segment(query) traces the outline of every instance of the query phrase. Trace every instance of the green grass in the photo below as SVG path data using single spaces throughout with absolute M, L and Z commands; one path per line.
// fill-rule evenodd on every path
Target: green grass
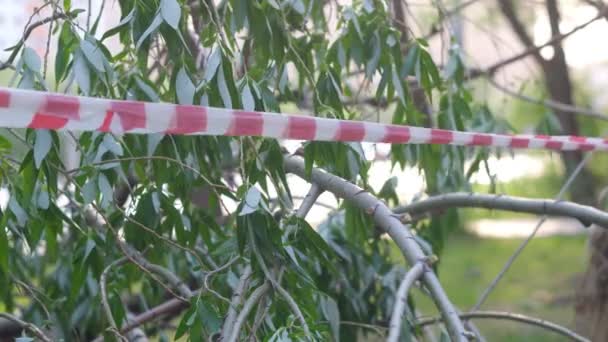
M 585 236 L 568 237 L 557 236 L 534 239 L 516 261 L 481 309 L 511 311 L 545 319 L 570 327 L 573 319 L 573 297 L 575 290 L 577 277 L 585 269 Z M 449 296 L 457 307 L 463 310 L 470 309 L 510 256 L 520 243 L 521 239 L 482 239 L 462 234 L 454 234 L 448 240 L 439 265 L 439 277 Z M 480 320 L 475 323 L 489 341 L 561 341 L 558 335 L 540 330 L 536 328 L 503 321 Z M 418 292 L 415 296 L 419 310 L 425 315 L 436 314 L 435 306 Z M 396 258 L 399 252 L 395 249 Z

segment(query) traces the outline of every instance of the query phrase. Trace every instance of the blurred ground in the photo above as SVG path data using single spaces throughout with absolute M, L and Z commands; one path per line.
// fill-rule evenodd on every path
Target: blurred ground
M 573 320 L 573 302 L 577 278 L 583 271 L 586 263 L 585 252 L 586 237 L 582 235 L 576 236 L 558 236 L 535 238 L 528 246 L 488 299 L 482 309 L 516 312 L 544 319 L 570 327 Z M 520 243 L 522 239 L 499 239 L 487 238 L 483 239 L 463 233 L 455 233 L 450 237 L 440 261 L 439 276 L 449 296 L 458 307 L 464 310 L 472 307 L 480 295 L 500 270 L 508 258 Z M 568 341 L 554 334 L 536 328 L 503 321 L 481 320 L 475 322 L 488 341 Z M 415 301 L 424 315 L 436 314 L 433 303 L 417 292 Z M 400 258 L 399 250 L 395 249 L 395 257 Z

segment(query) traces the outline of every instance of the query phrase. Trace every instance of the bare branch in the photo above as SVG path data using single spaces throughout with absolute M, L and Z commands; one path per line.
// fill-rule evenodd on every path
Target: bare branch
M 514 313 L 494 311 L 471 311 L 473 312 L 463 313 L 458 316 L 463 319 L 494 319 L 515 321 L 539 327 L 546 330 L 552 331 L 575 341 L 584 342 L 591 342 L 584 337 L 577 334 L 571 330 L 558 324 L 550 322 L 545 320 Z M 431 318 L 421 319 L 413 323 L 418 326 L 423 326 L 437 323 L 443 319 L 440 317 Z
M 126 325 L 125 325 L 120 329 L 120 333 L 124 334 L 146 323 L 167 315 L 178 313 L 187 308 L 191 304 L 188 302 L 184 302 L 177 298 L 173 298 L 165 302 L 129 319 Z M 103 337 L 99 336 L 92 342 L 103 342 Z M 197 296 L 197 293 L 193 294 Z
M 608 121 L 608 115 L 586 108 L 584 108 L 548 99 L 543 100 L 530 97 L 511 90 L 504 86 L 498 83 L 492 77 L 487 77 L 490 84 L 497 89 L 515 98 L 531 103 L 543 106 L 552 109 L 563 112 L 578 114 L 601 120 Z
M 258 302 L 271 288 L 270 282 L 266 281 L 263 285 L 259 286 L 256 290 L 255 289 L 244 304 L 242 309 L 237 318 L 231 335 L 227 342 L 237 342 L 243 325 L 247 319 L 247 317 L 254 307 Z
M 499 7 L 505 18 L 506 18 L 512 29 L 524 47 L 533 47 L 534 45 L 533 40 L 527 31 L 524 24 L 521 21 L 515 10 L 512 0 L 498 0 Z M 537 61 L 540 65 L 545 62 L 538 50 L 532 50 L 529 54 L 533 56 Z
M 520 244 L 516 250 L 507 261 L 497 276 L 493 280 L 486 290 L 482 294 L 473 308 L 472 311 L 478 310 L 499 282 L 510 268 L 517 258 L 533 238 L 547 219 L 545 214 L 540 220 L 529 236 Z M 560 200 L 568 189 L 576 177 L 583 169 L 585 165 L 592 155 L 592 153 L 588 153 L 585 157 L 578 165 L 563 185 L 556 197 L 556 201 Z
M 317 184 L 321 188 L 349 201 L 373 217 L 377 225 L 386 231 L 400 248 L 406 259 L 412 265 L 426 256 L 416 242 L 410 230 L 400 222 L 386 205 L 370 194 L 357 186 L 343 179 L 315 168 L 311 173 L 310 181 Z M 453 341 L 466 341 L 466 332 L 456 310 L 448 298 L 434 272 L 425 272 L 422 278 L 429 289 L 437 306 L 444 317 L 449 334 Z M 303 159 L 295 156 L 286 156 L 284 162 L 286 171 L 295 174 L 304 179 L 308 179 Z
M 299 208 L 296 213 L 296 217 L 305 218 L 308 213 L 315 203 L 320 195 L 323 193 L 323 190 L 319 188 L 316 184 L 312 183 L 310 188 Z
M 608 228 L 608 213 L 590 206 L 581 205 L 573 202 L 544 199 L 532 199 L 503 195 L 496 195 L 472 193 L 450 193 L 431 197 L 412 203 L 408 205 L 395 208 L 394 212 L 399 214 L 406 213 L 413 215 L 423 214 L 422 213 L 456 207 L 469 208 L 480 208 L 528 213 L 541 215 L 564 216 L 576 218 L 587 226 L 593 223 Z
M 301 324 L 305 334 L 310 341 L 312 335 L 303 314 L 300 309 L 296 302 L 290 294 L 281 286 L 280 281 L 275 280 L 274 277 L 266 265 L 262 256 L 257 246 L 252 228 L 249 226 L 249 237 L 252 250 L 256 259 L 266 278 L 271 284 L 273 289 L 281 295 L 288 305 L 295 316 L 297 317 Z M 281 273 L 283 269 L 282 267 Z
M 50 22 L 61 19 L 72 18 L 76 17 L 76 15 L 72 13 L 65 13 L 57 12 L 51 16 L 36 22 L 35 22 L 28 26 L 19 42 L 15 45 L 9 58 L 4 62 L 0 63 L 0 71 L 11 67 L 18 53 L 25 42 L 33 31 L 35 29 Z
M 584 0 L 584 2 L 594 7 L 599 11 L 603 11 L 606 7 L 606 4 L 601 0 Z M 605 13 L 604 16 L 605 19 L 608 20 L 608 12 L 603 12 Z
M 235 289 L 233 293 L 232 298 L 225 321 L 224 322 L 221 335 L 223 339 L 227 338 L 234 329 L 234 325 L 237 317 L 237 309 L 240 305 L 243 299 L 243 295 L 246 290 L 250 280 L 252 273 L 252 268 L 248 265 L 244 270 Z
M 513 56 L 498 62 L 482 70 L 475 71 L 469 76 L 473 78 L 484 74 L 491 75 L 495 74 L 499 69 L 518 61 L 531 55 L 535 55 L 540 56 L 540 50 L 548 46 L 550 46 L 567 38 L 573 34 L 579 31 L 608 14 L 608 6 L 606 6 L 591 19 L 575 27 L 571 30 L 562 34 L 554 35 L 546 42 L 537 46 L 531 43 L 527 45 L 525 50 Z M 501 2 L 510 2 L 510 0 L 498 0 Z M 543 64 L 545 60 L 541 58 Z
M 35 325 L 31 323 L 22 320 L 10 314 L 6 313 L 0 313 L 0 317 L 12 322 L 18 325 L 22 328 L 30 332 L 34 335 L 41 340 L 45 342 L 51 342 L 52 340 L 39 328 Z
M 128 260 L 126 256 L 111 263 L 105 268 L 100 277 L 100 289 L 102 304 L 112 332 L 113 332 L 120 341 L 126 340 L 124 336 L 122 336 L 118 330 L 118 327 L 112 313 L 107 296 L 106 286 L 107 282 L 106 283 L 107 276 L 109 272 L 113 267 L 117 267 L 127 262 Z
M 426 265 L 424 261 L 419 261 L 407 272 L 401 283 L 396 295 L 395 302 L 389 326 L 389 336 L 387 340 L 389 342 L 395 342 L 399 341 L 400 334 L 403 320 L 403 316 L 407 302 L 408 293 L 410 288 L 416 280 L 418 280 L 425 271 Z

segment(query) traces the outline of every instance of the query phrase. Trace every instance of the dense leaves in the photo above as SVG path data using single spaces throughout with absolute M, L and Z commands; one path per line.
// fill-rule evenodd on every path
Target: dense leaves
M 194 292 L 185 309 L 172 311 L 164 320 L 176 323 L 175 331 L 162 324 L 143 325 L 144 332 L 161 338 L 186 336 L 196 342 L 221 332 L 234 291 L 241 286 L 245 300 L 271 277 L 290 294 L 291 300 L 275 289 L 264 294 L 242 328 L 242 336 L 252 335 L 267 341 L 300 340 L 306 331 L 291 302 L 297 305 L 315 340 L 353 340 L 361 330 L 340 324 L 344 321 L 387 326 L 396 288 L 405 271 L 388 255 L 392 245 L 376 230 L 368 215 L 346 203 L 317 230 L 295 215 L 291 186 L 283 167 L 283 148 L 279 142 L 267 139 L 160 135 L 115 135 L 96 132 L 73 134 L 29 130 L 16 133 L 25 152 L 13 149 L 5 138 L 0 139 L 3 185 L 10 195 L 0 220 L 0 297 L 6 311 L 18 310 L 22 317 L 41 326 L 52 325 L 55 339 L 88 340 L 97 336 L 116 337 L 105 327 L 126 325 L 127 319 L 179 295 L 183 284 Z M 378 103 L 384 103 L 393 123 L 421 125 L 429 121 L 442 128 L 496 131 L 496 124 L 486 107 L 474 104 L 464 80 L 464 64 L 456 43 L 450 50 L 446 67 L 441 71 L 430 55 L 426 40 L 418 39 L 401 44 L 402 33 L 393 23 L 387 1 L 354 1 L 353 5 L 335 7 L 333 2 L 306 0 L 231 0 L 227 1 L 119 0 L 121 20 L 117 26 L 101 33 L 98 19 L 86 26 L 86 12 L 57 24 L 53 90 L 102 97 L 272 111 L 295 105 L 320 116 L 369 120 L 369 108 L 356 104 L 359 97 L 370 96 Z M 471 157 L 480 165 L 488 152 L 454 147 L 394 145 L 391 154 L 394 167 L 418 167 L 425 176 L 428 193 L 468 188 L 464 162 Z M 399 202 L 393 178 L 380 189 L 369 188 L 369 162 L 359 142 L 303 143 L 308 171 L 317 166 L 362 186 L 395 205 Z M 42 77 L 42 58 L 25 43 L 14 71 L 17 87 L 46 90 L 52 83 Z M 417 222 L 415 227 L 439 252 L 445 232 L 455 226 L 452 216 Z M 422 87 L 426 100 L 437 107 L 437 112 L 425 112 L 411 99 L 412 85 Z M 61 156 L 64 150 L 77 152 L 76 165 Z M 125 257 L 128 264 L 107 269 L 108 264 Z M 253 273 L 244 283 L 240 278 L 249 266 Z M 65 1 L 57 10 L 72 11 L 70 1 Z M 101 288 L 102 273 L 107 284 L 105 294 Z M 101 306 L 107 301 L 111 317 Z M 176 284 L 168 273 L 184 281 Z

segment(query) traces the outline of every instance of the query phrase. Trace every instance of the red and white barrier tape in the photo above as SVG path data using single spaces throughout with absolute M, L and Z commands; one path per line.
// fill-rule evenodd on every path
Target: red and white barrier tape
M 407 126 L 321 118 L 196 106 L 114 100 L 73 96 L 36 91 L 0 88 L 0 127 L 85 131 L 97 131 L 117 133 L 157 133 L 199 135 L 256 136 L 285 139 L 325 141 L 355 141 L 406 144 L 446 144 L 468 146 L 488 146 L 518 148 L 562 150 L 608 150 L 608 139 L 570 136 L 511 135 L 465 132 Z

